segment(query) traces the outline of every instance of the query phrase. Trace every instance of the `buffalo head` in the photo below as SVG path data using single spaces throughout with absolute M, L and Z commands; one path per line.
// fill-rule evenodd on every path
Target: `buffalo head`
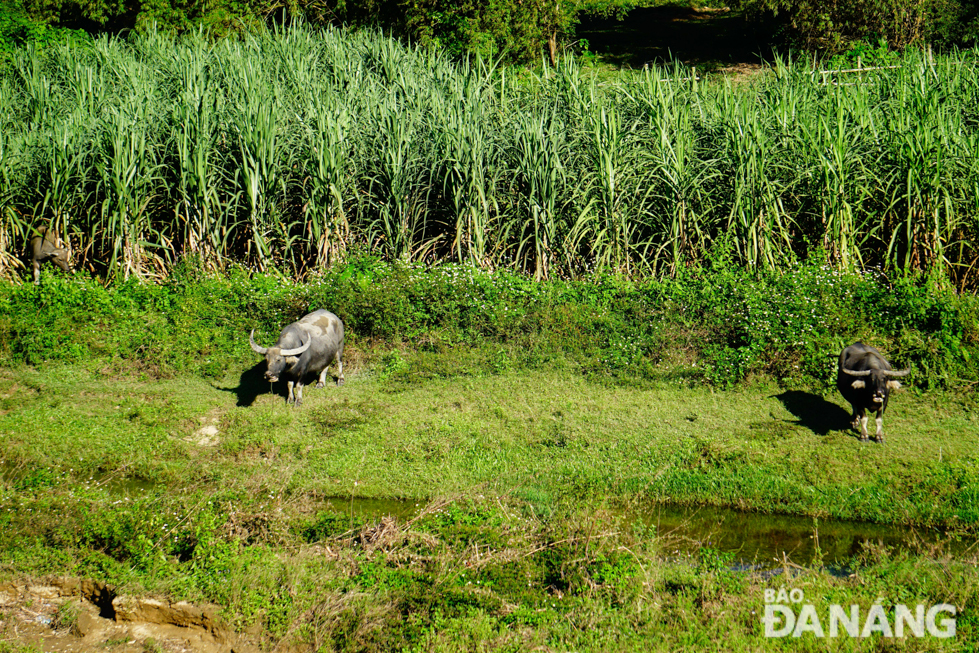
M 872 401 L 876 404 L 882 404 L 885 400 L 889 391 L 900 388 L 900 381 L 893 380 L 906 376 L 910 371 L 909 369 L 901 370 L 890 370 L 875 368 L 863 370 L 853 370 L 841 366 L 841 372 L 856 379 L 851 382 L 851 387 L 855 389 L 872 388 Z M 869 387 L 865 378 L 869 377 Z
M 280 374 L 289 366 L 291 366 L 298 362 L 298 356 L 305 352 L 309 348 L 312 343 L 312 338 L 298 347 L 290 349 L 282 349 L 276 346 L 265 348 L 257 344 L 254 339 L 254 328 L 250 334 L 250 346 L 258 354 L 265 356 L 267 365 L 267 369 L 265 373 L 265 378 L 272 383 L 278 381 Z

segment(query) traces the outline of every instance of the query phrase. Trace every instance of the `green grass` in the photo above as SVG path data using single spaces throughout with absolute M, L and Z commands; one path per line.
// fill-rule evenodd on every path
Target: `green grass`
M 584 377 L 568 362 L 495 373 L 475 363 L 494 352 L 464 349 L 381 357 L 347 368 L 345 386 L 309 391 L 302 409 L 291 408 L 243 363 L 215 380 L 181 373 L 166 379 L 94 373 L 82 365 L 6 368 L 0 377 L 0 548 L 4 562 L 0 578 L 75 574 L 108 582 L 116 591 L 219 603 L 231 627 L 261 633 L 264 644 L 288 643 L 328 650 L 524 650 L 538 646 L 561 650 L 712 650 L 723 636 L 730 650 L 824 650 L 825 640 L 765 640 L 761 620 L 765 589 L 800 588 L 825 618 L 829 604 L 860 605 L 863 615 L 880 596 L 886 605 L 948 602 L 959 606 L 957 649 L 933 638 L 898 641 L 894 650 L 963 650 L 977 633 L 975 560 L 951 557 L 942 545 L 899 551 L 871 545 L 847 563 L 854 575 L 841 578 L 813 568 L 770 577 L 729 571 L 725 555 L 704 547 L 690 559 L 670 560 L 669 540 L 628 518 L 615 505 L 666 501 L 917 524 L 943 524 L 975 532 L 978 428 L 974 401 L 940 393 L 899 393 L 888 412 L 889 441 L 883 445 L 861 443 L 831 420 L 840 410 L 801 390 L 787 395 L 763 379 L 724 392 L 691 383 L 679 370 L 664 369 L 662 379 L 637 388 Z M 404 497 L 418 500 L 420 515 L 388 518 L 346 510 L 347 498 Z M 882 651 L 883 639 L 834 641 L 844 651 Z
M 976 288 L 977 120 L 974 52 L 930 57 L 908 50 L 895 67 L 871 71 L 839 85 L 825 83 L 806 61 L 782 61 L 749 83 L 696 79 L 681 65 L 596 76 L 570 56 L 538 72 L 493 65 L 477 58 L 454 62 L 442 51 L 406 46 L 371 31 L 320 30 L 295 26 L 212 43 L 201 33 L 174 40 L 158 32 L 36 49 L 18 48 L 0 69 L 0 278 L 16 279 L 23 269 L 18 258 L 40 226 L 69 240 L 78 266 L 103 278 L 161 279 L 185 256 L 211 269 L 228 269 L 232 262 L 308 280 L 321 270 L 365 251 L 401 262 L 458 262 L 485 269 L 531 272 L 538 278 L 582 278 L 599 269 L 642 278 L 712 261 L 718 246 L 729 246 L 731 259 L 750 269 L 786 269 L 794 260 L 824 257 L 838 271 L 883 267 L 894 276 L 929 273 L 962 289 Z
M 225 489 L 244 492 L 266 483 L 279 494 L 427 499 L 477 490 L 495 495 L 544 493 L 555 498 L 641 497 L 649 501 L 727 506 L 750 510 L 900 523 L 975 527 L 977 519 L 979 427 L 974 401 L 943 394 L 896 393 L 885 419 L 886 444 L 861 443 L 847 425 L 847 414 L 834 390 L 825 399 L 804 391 L 783 391 L 764 380 L 724 392 L 684 381 L 651 383 L 645 388 L 623 387 L 586 379 L 575 370 L 555 364 L 538 370 L 426 378 L 419 372 L 428 357 L 408 354 L 400 370 L 384 378 L 383 367 L 350 372 L 346 386 L 309 391 L 306 405 L 295 411 L 265 385 L 251 386 L 244 367 L 217 381 L 185 376 L 156 381 L 104 378 L 71 365 L 4 373 L 0 433 L 5 434 L 0 458 L 55 486 L 105 474 L 198 486 L 219 481 Z M 217 446 L 194 444 L 195 432 L 208 425 L 216 426 Z
M 731 650 L 826 650 L 827 641 L 763 639 L 764 590 L 798 586 L 825 616 L 828 604 L 953 603 L 961 608 L 957 640 L 836 640 L 839 651 L 966 650 L 977 635 L 975 555 L 954 541 L 977 533 L 979 424 L 972 389 L 976 376 L 976 300 L 925 281 L 892 283 L 878 274 L 846 275 L 815 265 L 761 275 L 718 264 L 643 283 L 599 275 L 584 281 L 547 281 L 460 266 L 399 266 L 363 258 L 299 285 L 272 274 L 209 275 L 188 264 L 162 284 L 96 283 L 49 272 L 39 285 L 0 285 L 0 582 L 55 574 L 95 578 L 120 592 L 218 603 L 232 628 L 260 634 L 261 645 L 343 651 L 568 650 L 715 650 L 722 636 Z M 829 517 L 951 529 L 944 541 L 890 548 L 870 541 L 846 563 L 853 576 L 838 578 L 812 567 L 773 577 L 729 570 L 730 554 L 704 547 L 677 561 L 670 537 L 634 518 L 636 510 L 659 502 L 814 516 L 813 537 Z M 283 325 L 318 306 L 333 308 L 348 326 L 344 387 L 309 388 L 302 408 L 294 409 L 262 379 L 262 364 L 246 344 L 251 327 L 267 342 Z M 914 372 L 888 408 L 884 445 L 859 442 L 832 383 L 834 362 L 827 354 L 855 338 L 873 342 Z M 408 498 L 421 514 L 408 514 L 389 498 Z

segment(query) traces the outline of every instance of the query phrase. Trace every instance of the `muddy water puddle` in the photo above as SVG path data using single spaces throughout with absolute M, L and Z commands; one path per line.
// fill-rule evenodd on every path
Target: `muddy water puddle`
M 625 510 L 625 515 L 650 527 L 669 545 L 665 553 L 679 556 L 699 554 L 704 547 L 730 557 L 734 567 L 750 568 L 779 566 L 785 559 L 800 565 L 820 564 L 838 568 L 843 566 L 868 545 L 880 545 L 897 550 L 921 551 L 926 545 L 947 542 L 946 550 L 954 555 L 976 557 L 979 546 L 975 537 L 956 539 L 939 529 L 926 529 L 862 522 L 740 512 L 734 509 L 656 505 Z
M 975 560 L 979 553 L 979 539 L 974 535 L 955 538 L 941 530 L 840 520 L 743 512 L 731 509 L 711 507 L 689 507 L 660 504 L 641 506 L 632 504 L 612 510 L 629 524 L 642 524 L 662 539 L 664 554 L 673 558 L 698 556 L 706 548 L 716 551 L 734 568 L 770 568 L 779 566 L 787 560 L 799 565 L 819 565 L 842 568 L 869 544 L 917 553 L 927 551 L 928 545 L 943 542 L 942 552 L 967 560 Z M 418 500 L 363 498 L 346 496 L 315 499 L 316 511 L 349 516 L 352 522 L 378 520 L 385 516 L 394 516 L 398 522 L 408 521 L 429 505 L 428 501 Z M 94 475 L 87 479 L 80 479 L 81 485 L 103 489 L 114 495 L 131 499 L 161 491 L 164 485 L 114 472 Z M 62 478 L 37 470 L 0 461 L 0 477 L 13 485 L 39 488 L 57 484 Z
M 386 516 L 393 516 L 400 522 L 408 521 L 428 505 L 428 501 L 422 501 L 399 499 L 386 499 L 347 497 L 331 497 L 320 500 L 317 505 L 317 512 L 331 512 L 365 520 L 379 519 Z
M 711 507 L 691 507 L 657 504 L 653 506 L 620 508 L 613 511 L 624 518 L 626 524 L 643 524 L 663 540 L 665 556 L 678 558 L 698 556 L 706 547 L 726 558 L 729 566 L 736 569 L 774 568 L 783 565 L 786 560 L 798 565 L 820 565 L 843 570 L 849 561 L 869 545 L 919 553 L 931 545 L 944 542 L 943 550 L 957 557 L 973 559 L 979 554 L 979 540 L 974 536 L 955 538 L 941 530 L 863 522 L 741 512 L 737 510 Z M 426 506 L 428 502 L 392 499 L 331 498 L 323 500 L 318 509 L 370 520 L 390 515 L 401 521 L 409 520 Z

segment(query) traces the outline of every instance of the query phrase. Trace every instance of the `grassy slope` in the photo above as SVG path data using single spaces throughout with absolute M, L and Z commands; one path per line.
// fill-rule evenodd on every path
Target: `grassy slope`
M 945 520 L 957 511 L 957 489 L 948 479 L 966 472 L 979 433 L 973 413 L 946 397 L 903 393 L 895 401 L 888 422 L 892 438 L 882 447 L 830 428 L 824 435 L 798 423 L 775 390 L 762 382 L 728 392 L 664 384 L 646 389 L 620 388 L 586 380 L 556 363 L 544 370 L 438 377 L 430 353 L 347 371 L 347 385 L 308 392 L 302 409 L 288 408 L 246 364 L 214 383 L 186 374 L 168 380 L 119 379 L 92 373 L 79 365 L 7 370 L 0 376 L 0 459 L 6 462 L 0 504 L 0 578 L 49 573 L 86 575 L 115 584 L 121 591 L 217 602 L 237 629 L 255 628 L 267 644 L 290 643 L 320 650 L 968 650 L 977 628 L 975 564 L 953 561 L 938 549 L 916 551 L 917 556 L 871 547 L 851 563 L 856 573 L 846 579 L 815 570 L 767 578 L 728 571 L 724 556 L 703 548 L 699 557 L 671 563 L 652 533 L 628 529 L 603 507 L 607 495 L 710 503 L 895 520 Z M 826 622 L 830 604 L 859 605 L 864 616 L 879 596 L 886 605 L 948 602 L 958 606 L 958 637 L 858 640 L 764 639 L 762 623 L 765 590 L 798 587 Z M 437 502 L 413 522 L 366 522 L 317 508 L 321 496 L 457 496 L 453 503 Z M 120 500 L 120 495 L 86 482 L 90 475 L 144 477 L 162 485 L 140 498 Z M 817 430 L 843 412 L 812 397 L 816 413 L 798 409 L 799 393 L 788 404 Z M 216 447 L 196 443 L 201 426 L 217 425 Z M 437 355 L 462 368 L 472 351 Z
M 42 284 L 6 288 L 0 378 L 0 580 L 55 573 L 85 576 L 111 583 L 121 591 L 220 603 L 234 626 L 261 630 L 266 643 L 294 642 L 324 650 L 715 650 L 722 637 L 732 650 L 967 650 L 979 629 L 975 561 L 954 560 L 937 549 L 898 553 L 873 545 L 852 563 L 856 575 L 839 579 L 815 570 L 770 579 L 727 571 L 724 556 L 705 547 L 693 560 L 671 561 L 664 539 L 625 524 L 608 503 L 673 501 L 906 523 L 957 523 L 974 531 L 977 519 L 976 400 L 947 389 L 968 387 L 975 377 L 968 353 L 976 342 L 972 304 L 960 298 L 857 280 L 828 295 L 819 272 L 771 280 L 723 276 L 634 290 L 627 284 L 532 285 L 502 275 L 487 277 L 444 270 L 366 271 L 367 281 L 344 274 L 301 287 L 264 277 L 109 288 L 47 276 Z M 830 603 L 851 604 L 949 602 L 961 607 L 957 640 L 765 640 L 762 636 L 763 589 L 802 587 L 824 617 Z M 271 393 L 243 337 L 256 324 L 263 341 L 309 306 L 338 310 L 350 326 L 345 387 L 309 390 L 299 411 Z M 832 375 L 824 353 L 853 338 L 876 343 L 913 368 L 912 390 L 896 394 L 886 419 L 887 444 L 860 443 L 848 429 L 841 399 L 827 386 L 825 399 L 812 393 Z M 369 521 L 321 501 L 326 497 L 452 497 L 411 522 Z M 149 491 L 128 496 L 90 479 L 146 479 Z M 207 446 L 198 430 L 214 426 L 219 443 Z M 795 332 L 810 333 L 803 351 L 789 341 Z
M 5 371 L 0 382 L 0 458 L 25 468 L 46 470 L 54 478 L 80 479 L 99 472 L 160 481 L 171 486 L 213 484 L 244 491 L 264 483 L 298 495 L 425 498 L 477 491 L 541 499 L 615 497 L 734 506 L 745 509 L 892 522 L 977 525 L 979 478 L 975 463 L 979 444 L 979 420 L 971 407 L 948 395 L 901 392 L 893 398 L 885 423 L 889 436 L 886 444 L 862 443 L 845 427 L 847 416 L 835 391 L 826 398 L 756 382 L 731 391 L 663 384 L 645 389 L 612 386 L 590 381 L 556 364 L 541 370 L 426 378 L 423 372 L 433 356 L 452 357 L 451 353 L 413 355 L 390 372 L 354 369 L 343 388 L 310 389 L 300 411 L 285 405 L 283 397 L 271 394 L 252 368 L 234 369 L 220 382 L 187 375 L 157 382 L 106 378 L 73 366 Z M 195 431 L 208 424 L 217 425 L 220 444 L 212 449 L 192 443 Z

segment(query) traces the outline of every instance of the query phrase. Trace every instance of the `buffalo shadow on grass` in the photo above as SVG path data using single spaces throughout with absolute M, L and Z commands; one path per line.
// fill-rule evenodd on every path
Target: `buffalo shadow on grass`
M 272 392 L 284 398 L 288 396 L 285 382 L 272 384 L 263 377 L 266 369 L 266 363 L 263 359 L 241 373 L 238 388 L 218 388 L 224 391 L 237 394 L 237 406 L 242 407 L 252 406 L 259 395 Z
M 247 407 L 253 405 L 257 397 L 262 394 L 271 393 L 279 396 L 285 401 L 288 397 L 288 385 L 283 379 L 273 384 L 265 379 L 266 361 L 262 360 L 241 373 L 238 388 L 217 388 L 223 391 L 237 394 L 237 407 Z M 319 376 L 315 373 L 308 373 L 304 378 L 304 389 L 314 388 Z M 330 374 L 328 378 L 335 384 L 337 378 Z
M 829 401 L 818 395 L 800 391 L 787 391 L 775 396 L 791 414 L 797 418 L 796 423 L 811 430 L 819 435 L 826 435 L 831 431 L 841 431 L 850 429 L 850 413 L 838 404 Z

